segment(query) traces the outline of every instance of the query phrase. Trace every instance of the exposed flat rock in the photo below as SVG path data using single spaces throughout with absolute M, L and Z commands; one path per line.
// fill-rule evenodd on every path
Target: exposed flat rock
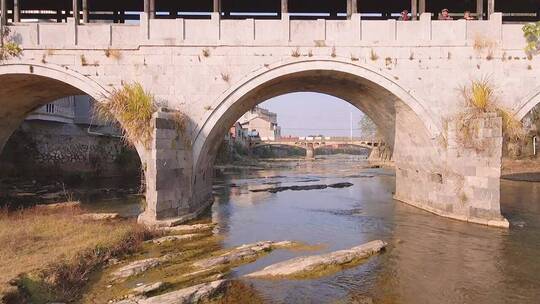
M 149 304 L 185 304 L 198 303 L 201 301 L 208 300 L 222 293 L 227 287 L 227 280 L 219 280 L 208 283 L 201 284 L 153 297 L 143 299 L 133 300 L 136 302 L 128 302 L 126 303 Z
M 182 241 L 189 241 L 206 236 L 203 234 L 185 234 L 183 235 L 175 235 L 160 237 L 160 238 L 148 241 L 149 242 L 156 244 L 162 244 L 167 242 Z
M 117 278 L 124 278 L 135 275 L 139 274 L 149 269 L 156 267 L 162 263 L 162 259 L 158 258 L 150 258 L 147 259 L 135 261 L 127 265 L 122 267 L 113 273 L 112 275 Z
M 201 268 L 211 268 L 220 265 L 225 265 L 242 261 L 243 260 L 256 258 L 263 253 L 271 251 L 275 249 L 284 248 L 294 246 L 294 242 L 287 241 L 279 242 L 268 241 L 264 241 L 240 246 L 225 253 L 220 256 L 210 258 L 198 261 L 194 263 L 193 262 L 193 266 Z
M 120 215 L 117 213 L 86 213 L 88 214 L 83 214 L 79 216 L 82 218 L 88 220 L 107 220 L 116 219 L 120 218 Z
M 192 225 L 182 225 L 170 227 L 160 227 L 157 229 L 168 232 L 189 233 L 199 232 L 213 229 L 215 225 L 216 224 L 196 224 Z
M 156 291 L 163 287 L 165 284 L 162 282 L 158 282 L 150 284 L 145 284 L 132 289 L 132 292 L 136 295 L 145 295 L 152 292 Z
M 381 251 L 387 244 L 379 239 L 350 249 L 337 251 L 320 255 L 306 256 L 290 259 L 267 267 L 259 271 L 246 275 L 246 277 L 292 277 L 320 269 L 329 266 L 346 264 L 359 259 L 366 258 Z

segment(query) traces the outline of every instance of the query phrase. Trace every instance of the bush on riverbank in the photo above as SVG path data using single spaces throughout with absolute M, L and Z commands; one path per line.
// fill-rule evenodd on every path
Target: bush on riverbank
M 153 233 L 131 221 L 89 221 L 81 218 L 82 210 L 77 207 L 70 206 L 56 209 L 33 208 L 14 212 L 3 210 L 0 214 L 0 276 L 0 294 L 5 303 L 45 303 L 59 301 L 70 302 L 79 298 L 91 275 L 112 257 L 117 257 L 134 252 L 143 241 L 151 237 Z M 19 287 L 14 289 L 10 284 Z

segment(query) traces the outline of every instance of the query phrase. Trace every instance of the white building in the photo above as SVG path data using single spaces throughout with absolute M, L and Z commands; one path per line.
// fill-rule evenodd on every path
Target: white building
M 264 141 L 271 140 L 278 140 L 281 136 L 281 129 L 277 121 L 277 114 L 269 111 L 269 110 L 260 107 L 256 107 L 246 113 L 238 120 L 244 129 L 248 129 L 248 131 L 252 133 L 256 132 L 260 137 L 260 139 Z

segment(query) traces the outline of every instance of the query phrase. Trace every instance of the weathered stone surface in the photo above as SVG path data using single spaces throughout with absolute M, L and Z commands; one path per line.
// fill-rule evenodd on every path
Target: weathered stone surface
M 176 235 L 166 236 L 156 239 L 147 242 L 150 242 L 156 244 L 162 244 L 167 242 L 182 241 L 189 241 L 206 236 L 203 234 L 187 234 L 183 235 Z
M 299 275 L 313 271 L 326 266 L 337 265 L 342 265 L 360 259 L 368 257 L 381 251 L 387 244 L 379 239 L 350 249 L 333 252 L 327 254 L 311 256 L 306 256 L 290 259 L 267 267 L 262 270 L 246 275 L 246 277 L 286 277 Z
M 201 301 L 208 300 L 223 292 L 226 289 L 228 281 L 224 280 L 219 280 L 208 283 L 201 284 L 153 297 L 147 298 L 138 298 L 126 300 L 127 302 L 121 304 L 179 304 L 198 303 Z
M 501 54 L 518 58 L 523 56 L 521 27 L 502 23 L 502 13 L 492 14 L 489 20 L 465 24 L 460 21 L 449 21 L 442 26 L 425 13 L 419 23 L 400 23 L 384 28 L 377 21 L 362 20 L 357 13 L 335 27 L 335 21 L 305 21 L 302 26 L 292 26 L 286 14 L 271 27 L 262 22 L 246 28 L 244 20 L 221 20 L 219 13 L 213 13 L 209 20 L 183 24 L 178 34 L 177 21 L 151 22 L 142 15 L 140 25 L 131 26 L 98 24 L 87 30 L 74 30 L 73 24 L 58 24 L 56 31 L 40 31 L 38 27 L 11 25 L 12 34 L 19 37 L 24 53 L 0 66 L 2 79 L 0 90 L 0 150 L 28 112 L 51 100 L 84 92 L 98 100 L 123 84 L 138 81 L 172 110 L 182 111 L 193 129 L 179 136 L 172 134 L 172 121 L 163 122 L 171 112 L 155 115 L 153 132 L 156 136 L 147 147 L 138 146 L 141 159 L 146 165 L 147 207 L 140 222 L 151 224 L 160 221 L 170 225 L 192 217 L 210 204 L 212 185 L 212 165 L 218 145 L 235 118 L 270 96 L 304 90 L 314 90 L 347 100 L 375 121 L 389 145 L 393 147 L 396 166 L 396 198 L 427 210 L 434 209 L 441 215 L 468 220 L 475 197 L 461 201 L 451 185 L 457 180 L 447 173 L 456 171 L 465 176 L 472 176 L 464 164 L 474 169 L 495 168 L 469 153 L 458 159 L 451 140 L 446 150 L 438 141 L 445 138 L 443 120 L 462 106 L 455 89 L 470 81 L 470 75 L 493 74 L 493 84 L 501 88 L 499 99 L 503 107 L 514 109 L 520 121 L 538 102 L 540 57 L 536 56 L 526 63 L 533 71 L 524 68 L 515 61 L 501 61 Z M 473 38 L 477 33 L 494 43 L 490 51 L 499 61 L 474 48 Z M 491 123 L 482 125 L 482 133 L 498 147 L 494 154 L 499 159 L 499 140 L 500 130 Z M 488 185 L 494 199 L 472 207 L 500 212 L 497 190 Z M 122 60 L 105 59 L 103 54 L 112 44 L 122 55 Z M 212 49 L 210 56 L 193 61 L 203 48 Z M 442 174 L 442 181 L 429 179 L 434 174 Z M 99 63 L 82 65 L 81 54 L 89 63 Z M 464 184 L 464 193 L 472 189 L 470 185 Z M 42 63 L 35 61 L 50 52 Z M 392 60 L 371 60 L 375 56 Z M 479 64 L 469 64 L 472 56 Z M 316 45 L 315 54 L 307 54 Z M 227 75 L 228 82 L 219 75 Z M 448 204 L 455 206 L 449 212 Z M 483 173 L 487 177 L 498 177 Z
M 261 254 L 272 250 L 280 248 L 284 248 L 294 246 L 294 243 L 289 241 L 276 242 L 270 241 L 265 241 L 256 243 L 243 245 L 236 248 L 220 256 L 210 258 L 195 262 L 193 266 L 201 268 L 209 268 L 214 267 L 220 265 L 225 265 L 240 262 L 244 260 L 256 258 Z
M 105 220 L 116 219 L 120 218 L 120 215 L 117 213 L 86 213 L 88 214 L 83 214 L 79 216 L 82 218 L 88 220 Z
M 158 282 L 150 284 L 145 284 L 132 289 L 132 292 L 136 295 L 145 295 L 152 292 L 156 291 L 163 287 L 165 284 L 162 282 Z
M 162 263 L 162 259 L 156 258 L 150 258 L 133 262 L 127 265 L 122 267 L 113 273 L 113 277 L 118 278 L 124 278 L 135 275 L 139 274 L 149 269 L 156 267 Z
M 157 229 L 164 231 L 170 232 L 187 233 L 199 232 L 201 231 L 210 230 L 214 228 L 216 224 L 195 224 L 193 225 L 182 225 L 170 227 L 160 227 Z

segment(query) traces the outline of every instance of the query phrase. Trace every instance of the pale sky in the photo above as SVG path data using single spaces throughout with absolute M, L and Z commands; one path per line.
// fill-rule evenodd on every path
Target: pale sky
M 359 136 L 358 123 L 363 113 L 347 102 L 341 99 L 328 95 L 309 92 L 303 92 L 283 95 L 268 100 L 260 105 L 260 106 L 278 114 L 278 123 L 282 129 L 282 136 L 292 135 L 293 136 L 304 136 L 321 134 L 325 136 L 350 136 L 350 131 L 351 121 L 350 117 L 352 112 L 353 136 Z

